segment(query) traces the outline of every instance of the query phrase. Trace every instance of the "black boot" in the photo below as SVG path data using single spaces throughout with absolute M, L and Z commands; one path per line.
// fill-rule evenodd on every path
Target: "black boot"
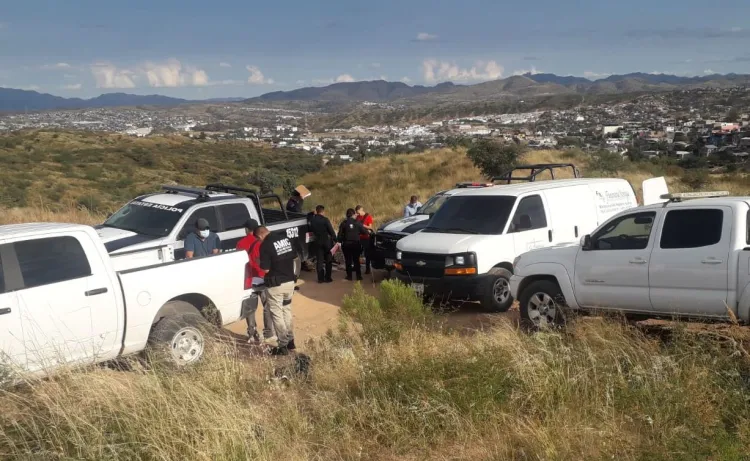
M 296 350 L 296 346 L 293 338 L 286 346 L 289 351 L 293 351 Z
M 318 271 L 318 283 L 324 283 L 325 281 L 325 275 L 324 271 Z

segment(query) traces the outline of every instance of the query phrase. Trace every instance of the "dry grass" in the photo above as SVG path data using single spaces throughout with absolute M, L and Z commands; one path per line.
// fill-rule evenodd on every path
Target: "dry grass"
M 386 284 L 378 301 L 359 291 L 346 301 L 347 311 L 368 333 L 340 332 L 306 345 L 314 366 L 308 379 L 294 377 L 288 385 L 269 379 L 278 364 L 268 359 L 240 359 L 229 347 L 194 369 L 176 373 L 157 369 L 125 372 L 102 369 L 66 373 L 54 379 L 0 395 L 0 458 L 5 459 L 42 459 L 235 460 L 258 459 L 318 460 L 395 459 L 601 460 L 742 459 L 750 442 L 750 406 L 747 399 L 749 363 L 733 349 L 678 333 L 670 344 L 658 342 L 623 324 L 598 319 L 575 322 L 566 333 L 524 334 L 509 324 L 469 337 L 449 331 L 414 308 L 416 301 L 406 287 Z

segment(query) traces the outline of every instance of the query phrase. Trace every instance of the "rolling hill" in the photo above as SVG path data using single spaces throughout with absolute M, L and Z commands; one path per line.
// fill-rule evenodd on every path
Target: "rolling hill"
M 32 91 L 7 88 L 0 88 L 0 111 L 12 112 L 29 110 L 34 111 L 60 109 L 76 109 L 142 105 L 157 106 L 174 106 L 191 102 L 191 101 L 158 95 L 137 95 L 122 93 L 107 93 L 91 99 L 71 98 L 65 98 L 49 94 Z

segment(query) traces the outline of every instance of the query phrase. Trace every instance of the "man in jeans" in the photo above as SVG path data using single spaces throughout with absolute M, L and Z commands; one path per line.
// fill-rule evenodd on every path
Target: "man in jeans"
M 278 345 L 271 350 L 272 355 L 287 355 L 296 348 L 294 341 L 292 322 L 291 299 L 294 292 L 295 282 L 295 273 L 294 262 L 296 255 L 293 245 L 287 236 L 283 234 L 271 235 L 267 228 L 259 227 L 256 231 L 256 237 L 262 240 L 260 251 L 260 268 L 266 272 L 264 279 L 267 290 L 267 296 L 274 327 L 278 340 Z
M 249 219 L 245 224 L 246 236 L 238 242 L 236 249 L 248 252 L 249 261 L 246 267 L 246 286 L 252 286 L 254 294 L 242 302 L 242 312 L 246 317 L 248 329 L 249 342 L 260 344 L 261 340 L 257 330 L 256 318 L 255 314 L 260 300 L 263 306 L 263 337 L 266 342 L 276 342 L 264 280 L 265 272 L 259 267 L 260 247 L 262 240 L 257 238 L 254 234 L 260 226 L 254 219 Z

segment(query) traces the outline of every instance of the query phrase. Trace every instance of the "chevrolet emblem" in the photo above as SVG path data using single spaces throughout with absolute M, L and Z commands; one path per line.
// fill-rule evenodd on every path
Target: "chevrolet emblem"
M 422 261 L 418 261 L 417 260 L 416 265 L 422 267 L 426 265 L 426 262 Z

